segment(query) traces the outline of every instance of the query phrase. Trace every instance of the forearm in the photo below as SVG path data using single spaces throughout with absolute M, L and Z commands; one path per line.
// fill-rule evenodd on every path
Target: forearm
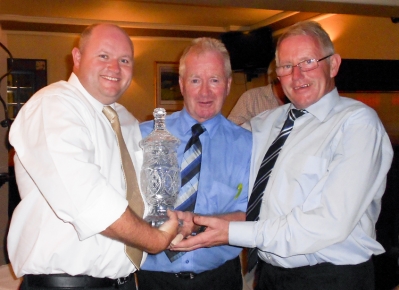
M 138 248 L 149 253 L 154 254 L 163 251 L 168 247 L 171 241 L 177 235 L 177 226 L 178 222 L 176 216 L 170 217 L 170 220 L 158 229 L 150 226 L 149 224 L 139 217 L 128 208 L 127 208 L 120 218 L 103 231 L 101 234 L 113 239 L 118 240 L 130 246 Z

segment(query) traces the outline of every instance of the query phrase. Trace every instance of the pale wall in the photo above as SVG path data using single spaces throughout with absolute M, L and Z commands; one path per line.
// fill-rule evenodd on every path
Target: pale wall
M 119 101 L 141 121 L 152 119 L 152 112 L 155 106 L 155 61 L 165 61 L 178 62 L 180 55 L 185 47 L 190 43 L 191 39 L 162 39 L 140 38 L 132 38 L 135 49 L 135 55 L 134 76 L 131 85 Z M 46 34 L 36 34 L 32 33 L 26 34 L 9 32 L 8 37 L 9 48 L 15 58 L 30 58 L 47 59 L 48 71 L 48 83 L 67 79 L 72 69 L 72 62 L 71 51 L 77 41 L 78 35 Z M 226 100 L 225 107 L 222 112 L 226 115 L 229 113 L 239 96 L 246 90 L 245 83 L 245 76 L 241 73 L 237 73 L 233 75 L 233 82 L 230 95 Z
M 394 24 L 387 18 L 363 17 L 344 15 L 335 15 L 319 21 L 331 35 L 334 40 L 336 50 L 343 58 L 388 59 L 399 59 L 399 24 Z M 133 38 L 135 45 L 135 67 L 134 78 L 131 86 L 120 101 L 124 105 L 140 120 L 150 119 L 155 104 L 154 61 L 178 61 L 179 56 L 185 46 L 190 42 L 186 39 L 167 39 Z M 17 33 L 0 30 L 0 35 L 3 43 L 7 43 L 9 49 L 15 58 L 42 58 L 48 60 L 48 82 L 51 83 L 68 77 L 72 68 L 70 52 L 76 41 L 78 35 Z M 231 94 L 227 99 L 222 112 L 227 115 L 240 95 L 247 89 L 263 85 L 267 82 L 264 74 L 246 84 L 245 75 L 238 73 L 233 75 L 233 82 Z M 382 94 L 384 106 L 376 108 L 385 125 L 393 130 L 398 130 L 398 106 L 390 106 L 388 100 L 397 100 L 399 94 Z M 7 212 L 6 208 L 7 184 L 0 189 L 0 235 L 4 237 L 4 232 Z M 7 167 L 7 151 L 0 146 L 0 173 Z M 0 51 L 0 73 L 5 70 L 5 56 Z M 0 127 L 0 139 L 4 139 L 5 130 Z M 4 90 L 5 83 L 2 87 L 2 95 L 5 95 Z M 0 264 L 4 263 L 0 252 Z
M 347 15 L 335 15 L 331 17 L 320 21 L 321 25 L 327 30 L 333 39 L 336 51 L 343 58 L 366 59 L 378 59 L 399 60 L 399 24 L 395 24 L 388 18 L 364 17 L 359 17 Z M 360 100 L 376 110 L 386 129 L 391 139 L 392 143 L 399 145 L 399 92 L 391 93 L 385 93 L 378 92 L 374 93 L 343 93 L 343 95 Z

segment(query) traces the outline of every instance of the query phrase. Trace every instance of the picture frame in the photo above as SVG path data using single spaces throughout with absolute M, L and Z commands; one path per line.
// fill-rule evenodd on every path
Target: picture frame
M 184 103 L 182 94 L 180 90 L 179 81 L 179 64 L 176 62 L 164 62 L 157 61 L 155 64 L 155 76 L 156 98 L 156 107 L 164 108 L 168 112 L 172 112 L 177 111 L 182 109 Z

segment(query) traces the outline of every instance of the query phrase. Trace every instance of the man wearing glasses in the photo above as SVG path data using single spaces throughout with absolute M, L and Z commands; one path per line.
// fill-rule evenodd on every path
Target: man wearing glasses
M 207 227 L 206 231 L 175 246 L 174 250 L 185 250 L 218 245 L 226 243 L 249 248 L 249 268 L 258 263 L 259 279 L 256 289 L 374 289 L 374 274 L 371 256 L 383 253 L 384 249 L 375 239 L 375 224 L 380 213 L 381 199 L 385 189 L 387 173 L 390 167 L 393 155 L 390 141 L 375 111 L 358 101 L 339 96 L 334 80 L 342 59 L 334 51 L 333 45 L 327 33 L 315 22 L 300 22 L 291 27 L 279 39 L 276 52 L 277 72 L 286 95 L 292 103 L 262 113 L 251 120 L 253 136 L 253 151 L 250 178 L 250 197 L 245 222 L 228 222 L 215 217 L 195 217 L 194 222 Z

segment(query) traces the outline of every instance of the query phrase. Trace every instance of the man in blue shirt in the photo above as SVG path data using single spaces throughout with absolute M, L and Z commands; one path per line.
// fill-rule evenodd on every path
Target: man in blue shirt
M 192 219 L 193 215 L 218 215 L 227 220 L 244 221 L 247 203 L 249 170 L 252 142 L 251 133 L 227 120 L 220 112 L 231 85 L 231 67 L 228 52 L 224 46 L 219 40 L 208 38 L 200 38 L 193 41 L 191 45 L 185 49 L 180 60 L 179 75 L 179 80 L 181 91 L 184 97 L 184 106 L 183 110 L 166 117 L 166 126 L 169 132 L 181 140 L 178 150 L 178 158 L 181 165 L 186 146 L 192 135 L 192 126 L 199 123 L 204 131 L 199 137 L 202 148 L 202 157 L 194 214 L 189 212 L 178 212 L 179 218 L 184 220 L 184 233 L 189 226 L 189 233 L 198 231 L 198 227 L 193 224 Z M 200 249 L 186 253 L 171 263 L 165 252 L 155 255 L 149 255 L 138 276 L 140 289 L 221 289 L 242 289 L 242 278 L 239 257 L 242 248 L 225 245 L 218 247 Z M 140 127 L 144 139 L 153 129 L 153 122 L 144 122 Z

